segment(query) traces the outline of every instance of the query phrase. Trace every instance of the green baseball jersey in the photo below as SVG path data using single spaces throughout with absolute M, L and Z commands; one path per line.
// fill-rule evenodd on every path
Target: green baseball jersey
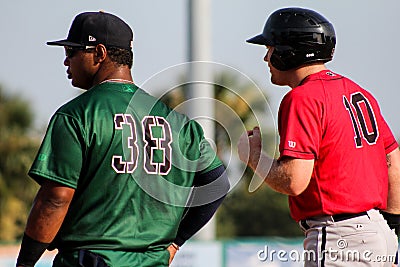
M 171 109 L 133 84 L 104 82 L 83 93 L 63 106 L 53 115 L 38 154 L 29 172 L 30 176 L 40 183 L 45 178 L 75 189 L 75 194 L 63 224 L 56 238 L 55 247 L 121 250 L 142 250 L 164 248 L 174 239 L 188 199 L 195 174 L 210 171 L 222 164 L 204 137 L 203 132 L 198 123 Z

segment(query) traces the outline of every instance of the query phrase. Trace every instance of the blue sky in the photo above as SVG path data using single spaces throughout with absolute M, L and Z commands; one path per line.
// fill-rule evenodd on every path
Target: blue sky
M 187 61 L 187 0 L 151 0 L 147 1 L 125 0 L 112 1 L 98 0 L 72 1 L 54 1 L 50 0 L 34 1 L 13 0 L 2 3 L 2 15 L 0 19 L 2 62 L 0 66 L 0 83 L 13 93 L 19 94 L 31 102 L 36 118 L 37 128 L 46 126 L 50 117 L 58 107 L 78 94 L 79 90 L 72 87 L 66 77 L 66 69 L 63 65 L 64 53 L 62 48 L 45 46 L 46 41 L 64 38 L 75 15 L 83 11 L 93 11 L 104 10 L 122 17 L 135 31 L 135 61 L 133 71 L 134 80 L 139 86 L 155 74 L 167 68 Z M 335 59 L 327 65 L 331 69 L 352 79 L 373 93 L 381 105 L 382 112 L 396 137 L 400 138 L 400 118 L 396 108 L 400 94 L 400 89 L 397 80 L 398 64 L 400 57 L 397 46 L 400 42 L 400 36 L 396 21 L 397 13 L 400 8 L 400 0 L 351 0 L 298 1 L 282 0 L 211 0 L 212 4 L 211 19 L 212 33 L 212 61 L 233 67 L 253 79 L 256 84 L 270 96 L 270 104 L 275 118 L 280 100 L 290 88 L 273 86 L 270 82 L 266 64 L 262 60 L 265 51 L 263 47 L 246 44 L 245 39 L 261 32 L 267 16 L 278 8 L 290 6 L 300 6 L 314 9 L 320 12 L 334 24 L 338 40 Z M 149 89 L 150 93 L 158 93 L 163 87 L 161 81 L 157 88 Z

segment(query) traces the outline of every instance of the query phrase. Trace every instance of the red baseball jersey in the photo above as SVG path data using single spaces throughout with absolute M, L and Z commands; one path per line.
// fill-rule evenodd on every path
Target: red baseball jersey
M 278 116 L 278 128 L 280 136 L 280 154 L 281 158 L 286 156 L 294 158 L 315 160 L 314 168 L 310 182 L 305 191 L 298 196 L 289 196 L 289 203 L 292 217 L 297 221 L 319 215 L 330 215 L 344 213 L 355 213 L 375 208 L 382 209 L 386 207 L 388 184 L 388 173 L 386 159 L 386 155 L 398 147 L 396 140 L 381 114 L 377 101 L 371 94 L 349 79 L 328 70 L 324 70 L 309 76 L 298 86 L 286 94 L 281 103 Z

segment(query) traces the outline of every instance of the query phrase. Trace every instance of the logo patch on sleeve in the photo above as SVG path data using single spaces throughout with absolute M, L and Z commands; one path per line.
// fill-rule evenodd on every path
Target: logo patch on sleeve
M 40 153 L 38 156 L 38 160 L 41 161 L 43 161 L 47 159 L 47 155 L 43 153 Z
M 296 142 L 294 141 L 290 141 L 292 140 L 288 141 L 288 146 L 291 148 L 295 148 L 296 146 Z

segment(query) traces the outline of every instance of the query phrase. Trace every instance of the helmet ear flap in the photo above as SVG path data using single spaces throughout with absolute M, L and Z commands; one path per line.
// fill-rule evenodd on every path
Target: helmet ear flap
M 292 48 L 288 46 L 278 46 L 276 47 L 275 47 L 273 52 L 270 57 L 270 62 L 272 66 L 281 71 L 286 71 L 296 67 L 296 62 L 293 60 L 296 58 L 296 54 L 294 52 L 293 48 Z
M 277 69 L 281 71 L 283 71 L 287 70 L 286 64 L 282 59 L 280 55 L 280 53 L 275 50 L 271 55 L 269 60 L 272 66 Z

